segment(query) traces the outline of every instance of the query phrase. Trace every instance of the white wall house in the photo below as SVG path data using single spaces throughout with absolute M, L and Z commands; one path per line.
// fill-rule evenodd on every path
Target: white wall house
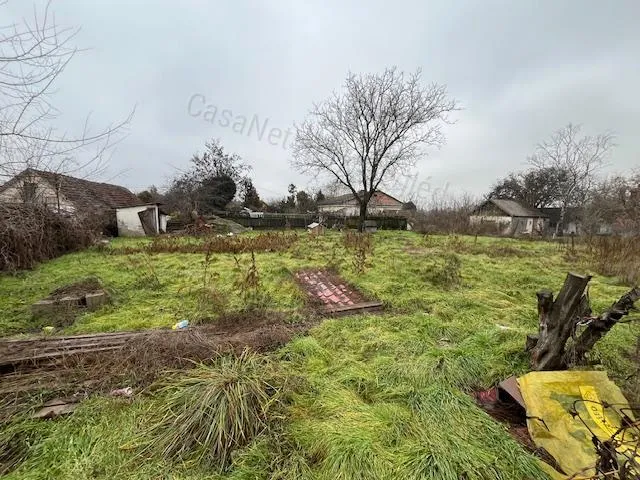
M 546 230 L 548 223 L 548 216 L 539 210 L 526 207 L 514 200 L 506 199 L 489 199 L 474 209 L 469 218 L 470 225 L 490 225 L 495 226 L 497 233 L 505 235 L 524 235 L 541 234 Z
M 159 204 L 145 204 L 140 205 L 116 208 L 116 219 L 119 236 L 132 237 L 138 236 L 155 235 L 166 232 L 168 216 L 162 209 Z
M 358 216 L 360 207 L 358 202 L 352 193 L 326 199 L 318 203 L 318 212 L 321 214 L 329 214 L 343 216 Z M 405 204 L 393 197 L 381 191 L 376 191 L 373 195 L 368 206 L 368 215 L 393 215 L 397 214 L 403 210 Z

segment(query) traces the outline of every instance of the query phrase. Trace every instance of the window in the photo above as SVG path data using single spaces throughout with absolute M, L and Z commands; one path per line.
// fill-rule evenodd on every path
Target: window
M 25 203 L 30 203 L 34 201 L 35 200 L 36 194 L 37 184 L 33 182 L 24 182 L 23 187 L 23 199 Z

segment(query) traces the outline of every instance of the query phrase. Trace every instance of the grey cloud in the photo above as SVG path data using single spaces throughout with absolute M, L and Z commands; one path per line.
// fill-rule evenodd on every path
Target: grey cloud
M 419 163 L 419 174 L 434 183 L 479 194 L 507 170 L 521 168 L 537 142 L 568 122 L 581 123 L 588 132 L 611 130 L 618 134 L 618 146 L 611 160 L 610 170 L 625 170 L 638 165 L 640 142 L 635 130 L 640 121 L 640 54 L 640 31 L 637 27 L 640 3 L 634 0 L 610 2 L 590 1 L 387 1 L 174 2 L 58 0 L 53 3 L 59 24 L 83 26 L 76 42 L 92 50 L 78 55 L 61 80 L 55 102 L 63 113 L 67 128 L 72 128 L 90 110 L 96 123 L 122 119 L 135 104 L 137 108 L 130 135 L 114 152 L 108 176 L 124 171 L 118 181 L 137 190 L 153 183 L 161 184 L 211 137 L 220 138 L 227 149 L 238 153 L 254 166 L 255 183 L 265 198 L 285 193 L 287 184 L 314 185 L 316 181 L 293 172 L 288 163 L 291 153 L 251 136 L 237 134 L 188 115 L 186 108 L 190 95 L 200 92 L 219 107 L 231 109 L 237 115 L 268 117 L 280 129 L 302 120 L 313 102 L 340 88 L 348 69 L 357 72 L 379 71 L 392 64 L 409 71 L 421 67 L 425 80 L 444 83 L 465 108 L 456 114 L 457 123 L 446 127 L 448 142 L 441 150 L 433 150 Z M 14 0 L 7 7 L 17 17 L 28 7 Z

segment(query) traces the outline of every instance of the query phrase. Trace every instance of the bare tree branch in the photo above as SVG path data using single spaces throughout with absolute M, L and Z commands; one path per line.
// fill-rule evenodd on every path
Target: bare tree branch
M 66 173 L 96 174 L 104 169 L 106 153 L 122 139 L 133 115 L 133 111 L 123 120 L 98 130 L 91 128 L 89 115 L 80 131 L 73 133 L 61 132 L 56 129 L 55 122 L 61 115 L 52 103 L 55 83 L 80 50 L 72 44 L 80 29 L 58 27 L 49 1 L 40 13 L 35 7 L 32 16 L 17 23 L 0 26 L 0 180 L 10 177 L 27 168 Z M 5 6 L 5 2 L 0 2 L 0 10 Z
M 564 178 L 560 185 L 559 200 L 561 208 L 561 216 L 556 228 L 556 235 L 563 224 L 567 207 L 574 205 L 581 206 L 585 203 L 588 193 L 596 181 L 597 174 L 604 165 L 607 157 L 615 145 L 615 136 L 609 132 L 593 136 L 581 136 L 581 129 L 579 125 L 569 124 L 563 128 L 557 131 L 546 141 L 539 144 L 533 156 L 529 158 L 530 165 L 539 170 L 552 168 L 563 173 Z
M 382 183 L 414 168 L 425 147 L 442 145 L 445 139 L 440 126 L 448 120 L 448 114 L 457 109 L 456 101 L 448 98 L 445 86 L 433 84 L 425 88 L 421 83 L 421 71 L 406 75 L 395 68 L 388 68 L 381 74 L 360 75 L 348 74 L 343 92 L 334 94 L 324 102 L 313 106 L 308 118 L 297 130 L 293 164 L 300 172 L 332 177 L 352 193 L 360 205 L 360 223 L 362 228 L 370 199 Z

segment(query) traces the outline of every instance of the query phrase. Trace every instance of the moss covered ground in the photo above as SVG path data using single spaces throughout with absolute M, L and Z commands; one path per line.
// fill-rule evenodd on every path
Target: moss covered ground
M 160 399 L 141 395 L 130 404 L 117 399 L 89 398 L 71 417 L 48 422 L 18 422 L 30 444 L 26 460 L 6 478 L 21 479 L 145 478 L 164 479 L 248 479 L 261 478 L 304 479 L 529 479 L 545 478 L 534 457 L 513 440 L 504 428 L 476 406 L 468 393 L 491 386 L 509 375 L 527 372 L 528 361 L 523 349 L 526 334 L 536 330 L 535 292 L 544 286 L 558 291 L 568 270 L 589 272 L 587 259 L 568 260 L 563 249 L 552 243 L 478 237 L 424 236 L 409 232 L 377 232 L 365 272 L 355 271 L 352 253 L 343 247 L 341 234 L 332 233 L 316 238 L 304 235 L 286 252 L 255 253 L 263 302 L 272 309 L 288 312 L 294 322 L 303 316 L 303 297 L 293 281 L 292 272 L 305 267 L 333 267 L 362 291 L 385 302 L 385 313 L 328 319 L 271 355 L 281 370 L 304 379 L 305 387 L 293 394 L 281 429 L 264 435 L 235 453 L 231 469 L 222 473 L 187 464 L 172 464 L 153 456 L 143 458 L 135 453 L 136 438 L 146 415 Z M 59 286 L 96 275 L 112 294 L 113 305 L 81 316 L 63 332 L 89 332 L 168 327 L 180 319 L 213 321 L 221 312 L 242 309 L 245 301 L 237 285 L 249 263 L 249 255 L 215 254 L 207 261 L 203 254 L 115 254 L 102 250 L 87 250 L 50 261 L 29 272 L 0 277 L 0 333 L 15 336 L 44 326 L 29 315 L 29 305 Z M 621 379 L 634 370 L 625 353 L 633 347 L 640 330 L 633 324 L 618 325 L 598 346 L 594 356 L 614 379 Z M 627 289 L 614 279 L 595 275 L 589 291 L 595 311 L 602 310 Z M 140 240 L 116 240 L 110 248 L 126 248 Z M 216 301 L 204 302 L 202 292 L 215 293 Z

